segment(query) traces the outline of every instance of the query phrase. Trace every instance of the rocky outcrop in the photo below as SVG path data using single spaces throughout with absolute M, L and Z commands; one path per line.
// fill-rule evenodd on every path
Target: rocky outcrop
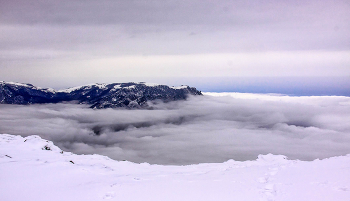
M 187 86 L 175 87 L 171 87 L 164 85 L 159 85 L 143 83 L 124 83 L 102 84 L 96 84 L 88 85 L 61 90 L 57 90 L 36 87 L 30 84 L 24 84 L 9 82 L 0 82 L 0 103 L 5 104 L 19 104 L 23 105 L 30 104 L 56 103 L 74 101 L 80 104 L 90 104 L 92 108 L 100 109 L 103 108 L 118 108 L 122 107 L 127 108 L 147 108 L 148 106 L 147 101 L 160 100 L 165 102 L 181 100 L 185 100 L 190 95 L 202 95 L 202 93 L 195 88 Z

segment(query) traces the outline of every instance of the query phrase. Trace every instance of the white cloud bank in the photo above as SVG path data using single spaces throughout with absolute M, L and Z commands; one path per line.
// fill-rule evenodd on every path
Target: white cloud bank
M 23 136 L 38 135 L 53 142 L 63 149 L 77 153 L 96 153 L 106 155 L 114 159 L 161 164 L 190 164 L 208 162 L 222 162 L 229 159 L 240 160 L 253 160 L 260 154 L 282 154 L 292 159 L 311 160 L 350 153 L 350 124 L 350 98 L 337 96 L 331 97 L 291 97 L 287 96 L 231 93 L 223 94 L 206 95 L 202 97 L 192 97 L 187 101 L 164 104 L 160 103 L 154 105 L 155 110 L 93 110 L 81 105 L 64 104 L 23 106 L 9 105 L 0 105 L 0 133 L 18 134 Z

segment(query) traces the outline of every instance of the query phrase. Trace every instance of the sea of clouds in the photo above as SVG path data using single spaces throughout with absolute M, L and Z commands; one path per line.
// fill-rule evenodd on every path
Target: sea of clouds
M 0 105 L 0 133 L 14 134 L 23 136 L 38 135 L 45 139 L 50 140 L 64 150 L 80 154 L 102 154 L 117 160 L 126 160 L 136 162 L 146 162 L 154 164 L 174 164 L 179 165 L 209 162 L 222 162 L 229 159 L 240 160 L 253 160 L 260 154 L 272 153 L 286 155 L 289 159 L 311 160 L 346 154 L 350 153 L 350 97 L 334 96 L 294 97 L 272 94 L 216 93 L 205 93 L 204 96 L 191 97 L 186 101 L 180 101 L 167 103 L 157 102 L 152 103 L 153 109 L 147 110 L 106 109 L 98 110 L 89 109 L 87 105 L 69 104 L 51 104 L 23 106 L 19 105 Z

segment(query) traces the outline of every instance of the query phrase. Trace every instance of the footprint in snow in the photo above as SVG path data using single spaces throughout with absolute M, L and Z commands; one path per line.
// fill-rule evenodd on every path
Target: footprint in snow
M 111 199 L 115 197 L 115 192 L 108 192 L 104 195 L 103 199 Z
M 270 196 L 274 196 L 275 194 L 275 185 L 273 184 L 266 184 L 264 188 L 265 188 L 265 195 Z
M 270 170 L 269 175 L 273 176 L 277 174 L 278 172 L 278 168 L 270 168 Z
M 264 177 L 261 177 L 257 179 L 258 182 L 262 184 L 264 184 L 264 186 L 262 190 L 263 195 L 264 195 L 260 200 L 268 201 L 272 201 L 275 200 L 275 197 L 277 193 L 275 184 L 270 182 L 274 180 L 273 177 L 278 173 L 279 169 L 280 168 L 269 168 L 269 170 L 265 175 Z
M 258 177 L 258 182 L 261 183 L 267 183 L 268 179 L 265 177 L 260 177 L 259 179 Z
M 333 189 L 337 191 L 350 191 L 350 189 L 346 187 L 334 187 Z

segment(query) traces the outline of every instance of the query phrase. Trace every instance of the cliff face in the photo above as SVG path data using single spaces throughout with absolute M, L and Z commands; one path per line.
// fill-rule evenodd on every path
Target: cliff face
M 9 82 L 0 82 L 0 103 L 5 104 L 19 104 L 24 105 L 28 104 L 57 103 L 70 101 L 74 101 L 80 104 L 90 104 L 92 108 L 100 109 L 103 108 L 116 108 L 120 107 L 131 108 L 147 108 L 148 106 L 147 101 L 160 100 L 166 102 L 180 100 L 185 100 L 190 95 L 202 95 L 202 93 L 195 88 L 187 86 L 175 87 L 171 87 L 164 85 L 152 85 L 144 83 L 124 83 L 102 84 L 94 84 L 71 88 L 64 90 L 55 90 L 36 87 L 30 84 L 24 84 Z

